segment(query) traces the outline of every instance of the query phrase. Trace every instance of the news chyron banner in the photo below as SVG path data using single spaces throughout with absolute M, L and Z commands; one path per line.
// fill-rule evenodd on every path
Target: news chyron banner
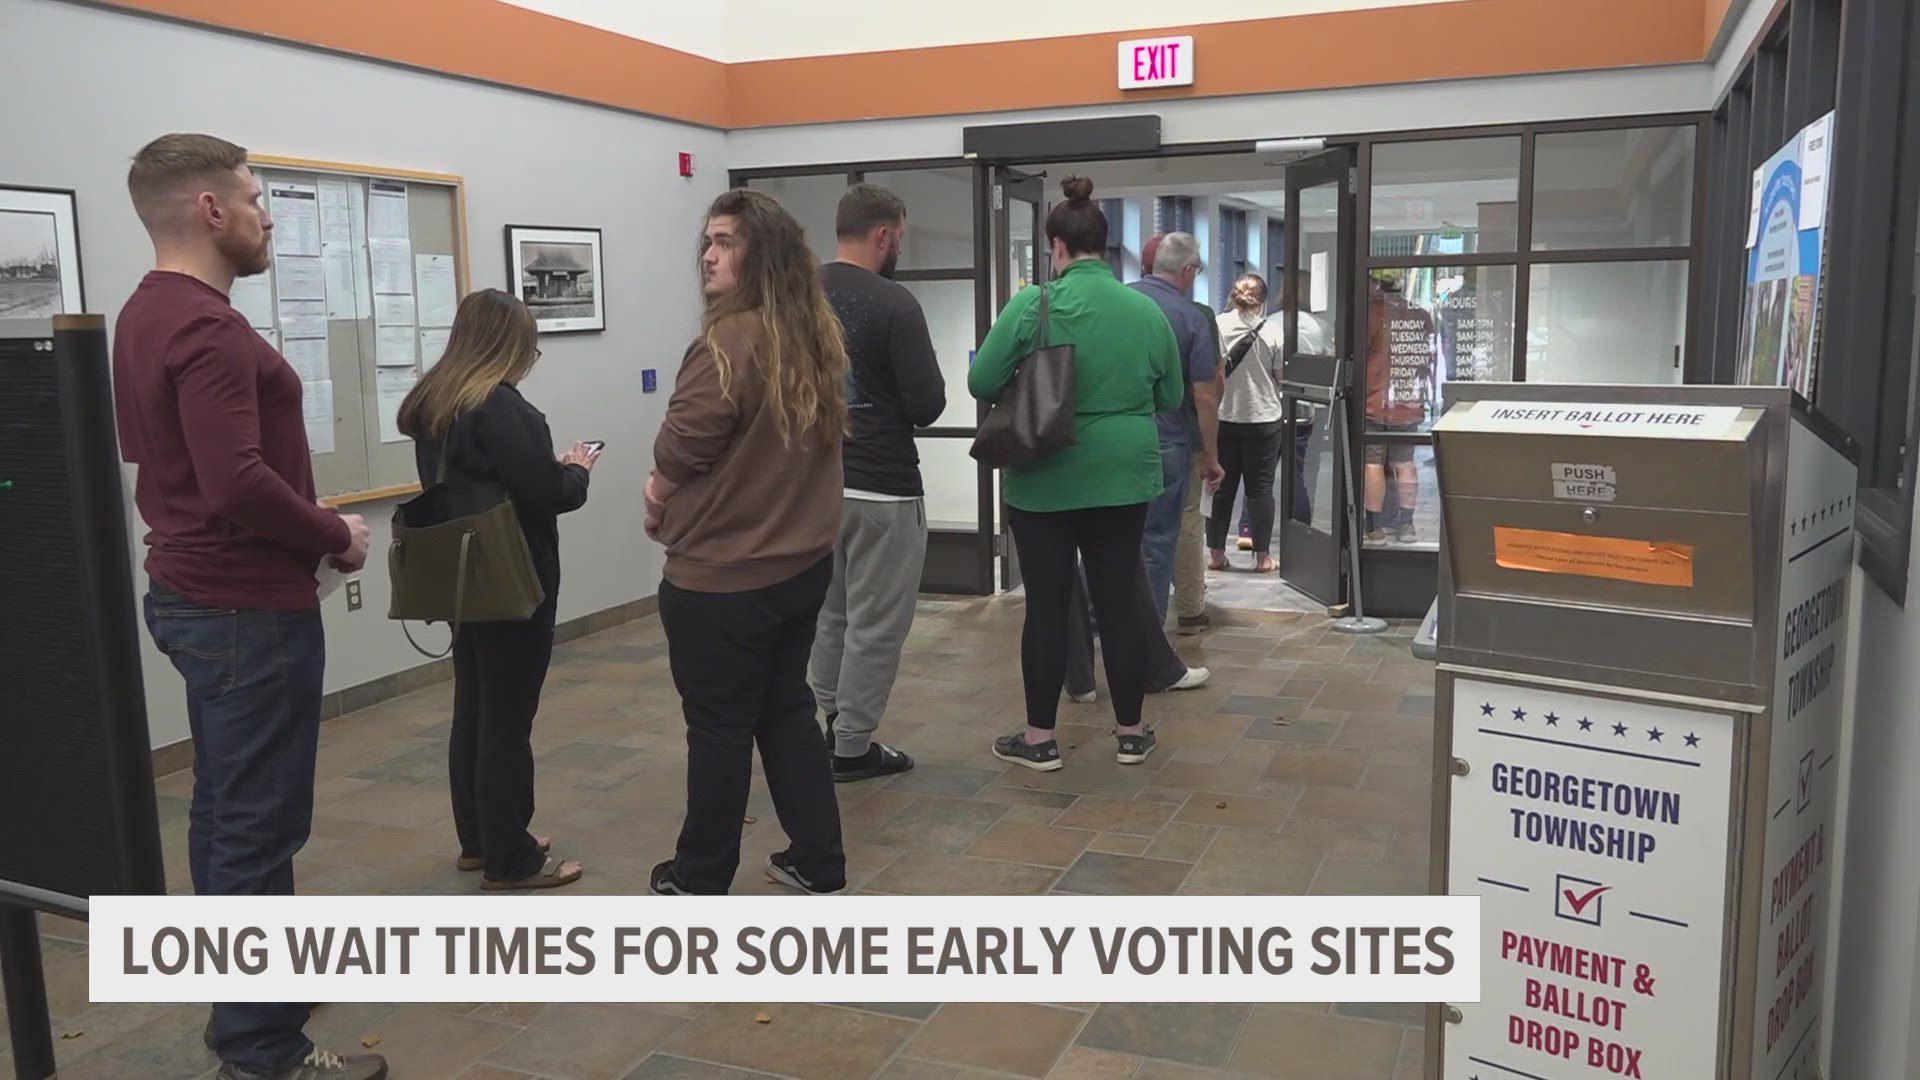
M 90 924 L 90 991 L 94 1002 L 308 1001 L 371 1002 L 809 1002 L 813 1001 L 1390 1002 L 1476 1001 L 1480 994 L 1480 900 L 1476 897 L 999 897 L 708 897 L 696 902 L 674 897 L 102 897 L 93 899 Z

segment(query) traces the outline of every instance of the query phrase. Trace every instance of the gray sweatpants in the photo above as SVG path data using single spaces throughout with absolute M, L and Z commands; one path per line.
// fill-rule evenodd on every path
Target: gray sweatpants
M 883 502 L 846 498 L 834 558 L 834 577 L 819 618 L 810 665 L 810 684 L 821 708 L 829 717 L 838 714 L 833 727 L 836 754 L 851 757 L 865 753 L 886 710 L 914 613 L 928 543 L 924 501 Z

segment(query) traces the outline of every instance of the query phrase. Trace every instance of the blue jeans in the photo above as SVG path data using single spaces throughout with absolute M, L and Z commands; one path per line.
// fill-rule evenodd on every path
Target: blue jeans
M 189 820 L 189 865 L 196 895 L 293 895 L 293 858 L 308 839 L 312 818 L 325 651 L 319 610 L 283 612 L 217 609 L 200 606 L 154 582 L 145 600 L 146 623 L 155 642 L 184 678 L 194 753 L 194 788 Z M 310 1010 L 307 1004 L 234 1003 L 213 1005 L 215 1045 L 221 1060 L 252 1071 L 276 1073 L 301 1060 L 313 1047 L 302 1031 Z
M 1150 590 L 1160 623 L 1164 624 L 1169 604 L 1183 515 L 1192 472 L 1192 449 L 1184 443 L 1175 445 L 1163 441 L 1160 448 L 1164 488 L 1163 493 L 1148 504 L 1143 550 Z

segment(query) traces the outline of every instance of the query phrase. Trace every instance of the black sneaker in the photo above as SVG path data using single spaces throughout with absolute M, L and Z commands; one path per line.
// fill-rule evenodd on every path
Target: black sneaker
M 842 895 L 846 892 L 845 884 L 830 888 L 808 881 L 793 866 L 787 852 L 778 852 L 767 857 L 766 874 L 769 880 L 776 884 L 785 885 L 814 896 Z
M 276 1072 L 257 1072 L 229 1063 L 223 1064 L 217 1075 L 218 1080 L 385 1080 L 389 1074 L 386 1060 L 379 1054 L 361 1054 L 345 1055 L 314 1048 L 298 1063 Z
M 668 859 L 656 865 L 650 874 L 650 890 L 654 895 L 671 896 L 690 896 L 694 894 L 684 886 L 674 874 L 673 859 Z
M 870 745 L 866 753 L 854 758 L 841 757 L 836 754 L 833 759 L 833 776 L 836 783 L 848 783 L 908 771 L 915 766 L 911 757 L 886 744 L 875 742 Z
M 1028 744 L 1021 732 L 995 740 L 991 751 L 996 758 L 1039 771 L 1053 771 L 1062 768 L 1064 764 L 1061 758 L 1057 741 L 1052 739 L 1040 744 Z
M 1209 614 L 1204 613 L 1197 616 L 1180 616 L 1177 625 L 1177 632 L 1183 636 L 1192 636 L 1200 634 L 1211 628 L 1211 619 Z
M 1152 728 L 1145 728 L 1142 735 L 1116 734 L 1118 745 L 1116 760 L 1121 764 L 1139 764 L 1144 762 L 1157 746 L 1157 737 Z

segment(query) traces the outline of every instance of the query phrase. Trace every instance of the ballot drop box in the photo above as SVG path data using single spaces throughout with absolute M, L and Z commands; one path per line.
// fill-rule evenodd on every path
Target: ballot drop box
M 1783 388 L 1455 384 L 1433 435 L 1444 519 L 1436 673 L 1435 892 L 1483 897 L 1482 999 L 1437 1005 L 1429 1029 L 1429 1075 L 1446 1080 L 1591 1080 L 1811 1080 L 1818 1075 L 1848 583 L 1853 555 L 1855 468 L 1850 444 Z

